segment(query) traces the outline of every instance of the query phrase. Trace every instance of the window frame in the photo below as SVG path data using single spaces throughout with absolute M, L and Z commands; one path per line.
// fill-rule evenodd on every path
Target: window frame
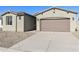
M 12 16 L 6 16 L 6 25 L 12 25 Z

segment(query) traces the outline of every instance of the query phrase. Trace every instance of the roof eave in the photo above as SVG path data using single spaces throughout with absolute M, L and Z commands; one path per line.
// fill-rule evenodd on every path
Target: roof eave
M 42 11 L 42 12 L 35 13 L 34 16 L 36 16 L 43 13 L 52 9 L 57 9 L 67 12 L 75 14 L 79 14 L 76 12 L 70 11 L 59 8 L 50 8 L 50 9 Z
M 18 15 L 12 12 L 6 12 L 4 13 L 0 16 L 4 16 L 6 14 L 10 13 L 16 15 Z

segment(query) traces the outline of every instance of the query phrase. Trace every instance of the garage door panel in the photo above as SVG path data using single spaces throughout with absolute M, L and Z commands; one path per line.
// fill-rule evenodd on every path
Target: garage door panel
M 70 20 L 67 19 L 63 20 L 65 19 L 61 20 L 41 20 L 41 31 L 49 31 L 62 32 L 66 32 L 70 31 Z

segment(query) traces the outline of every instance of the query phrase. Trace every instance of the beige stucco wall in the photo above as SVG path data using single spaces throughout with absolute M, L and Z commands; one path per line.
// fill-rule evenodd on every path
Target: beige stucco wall
M 55 12 L 56 13 L 52 13 L 54 12 L 53 8 L 52 10 L 50 10 L 44 13 L 40 14 L 36 16 L 37 20 L 36 24 L 37 22 L 37 27 L 36 27 L 38 32 L 39 30 L 40 32 L 40 20 L 41 18 L 52 17 L 65 17 L 70 18 L 70 31 L 73 32 L 74 32 L 77 25 L 76 26 L 76 14 L 71 13 L 67 13 L 67 12 L 56 9 Z M 73 16 L 75 19 L 75 20 L 72 20 Z
M 24 31 L 28 31 L 36 29 L 35 28 L 36 23 L 35 25 L 36 18 L 28 15 L 25 15 L 24 20 Z
M 17 28 L 16 26 L 17 32 L 24 32 L 24 15 L 23 17 L 22 15 L 20 20 L 18 15 L 17 18 Z
M 3 19 L 3 31 L 16 31 L 16 15 L 12 14 L 5 14 L 3 17 L 2 15 Z M 6 16 L 12 16 L 12 25 L 6 25 Z
M 77 21 L 77 29 L 79 32 L 79 21 Z
M 75 30 L 77 27 L 77 15 L 75 14 L 70 13 L 69 15 L 70 17 L 70 30 L 71 32 L 75 32 Z M 74 20 L 71 18 L 74 17 Z

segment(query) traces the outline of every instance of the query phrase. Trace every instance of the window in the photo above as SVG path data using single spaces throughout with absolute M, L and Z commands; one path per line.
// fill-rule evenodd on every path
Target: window
M 21 20 L 21 16 L 19 16 L 19 20 Z
M 6 25 L 12 25 L 12 16 L 6 16 Z
M 55 12 L 55 8 L 53 12 L 54 14 Z

